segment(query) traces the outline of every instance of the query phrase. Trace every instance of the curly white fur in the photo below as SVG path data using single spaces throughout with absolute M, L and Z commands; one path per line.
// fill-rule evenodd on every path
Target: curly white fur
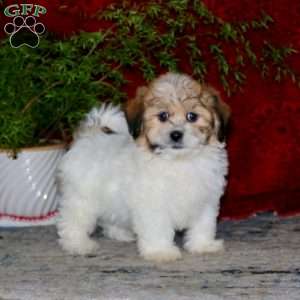
M 59 178 L 61 182 L 62 199 L 60 209 L 60 217 L 57 225 L 60 245 L 71 254 L 89 254 L 97 249 L 98 243 L 89 237 L 97 224 L 103 227 L 104 232 L 108 237 L 123 241 L 131 241 L 137 238 L 139 252 L 146 259 L 157 261 L 169 261 L 181 258 L 181 252 L 173 242 L 175 230 L 187 229 L 184 246 L 187 251 L 198 254 L 222 250 L 222 240 L 215 240 L 216 228 L 216 220 L 219 210 L 219 201 L 226 183 L 224 177 L 227 173 L 227 157 L 224 144 L 217 142 L 213 145 L 207 145 L 191 150 L 168 149 L 158 155 L 144 150 L 138 147 L 129 133 L 124 114 L 117 108 L 110 106 L 92 110 L 82 124 L 70 151 L 65 155 L 59 168 Z M 100 129 L 107 126 L 112 130 L 112 134 L 107 134 Z

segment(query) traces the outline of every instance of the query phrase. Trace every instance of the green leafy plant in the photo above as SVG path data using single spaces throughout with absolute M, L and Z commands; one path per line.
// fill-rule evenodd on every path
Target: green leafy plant
M 123 78 L 119 73 L 115 74 L 109 66 L 101 63 L 100 52 L 95 51 L 97 46 L 103 42 L 103 33 L 88 33 L 73 37 L 64 41 L 56 41 L 52 39 L 42 39 L 38 48 L 33 49 L 26 47 L 21 47 L 17 49 L 12 49 L 5 40 L 1 42 L 0 51 L 0 60 L 1 64 L 0 77 L 0 148 L 17 149 L 21 147 L 47 143 L 54 139 L 68 139 L 70 132 L 87 111 L 99 103 L 99 99 L 107 101 L 119 102 L 124 96 L 119 89 L 124 82 Z M 103 81 L 104 77 L 113 81 L 113 85 Z
M 182 62 L 190 67 L 194 77 L 204 82 L 210 68 L 217 67 L 220 81 L 228 95 L 242 88 L 247 79 L 246 67 L 252 65 L 263 77 L 272 76 L 277 82 L 287 77 L 299 84 L 299 77 L 287 63 L 287 58 L 297 52 L 292 46 L 275 45 L 270 41 L 262 39 L 260 44 L 253 44 L 249 36 L 253 31 L 259 36 L 270 29 L 274 20 L 264 12 L 256 19 L 248 22 L 227 22 L 214 15 L 201 1 L 193 0 L 144 1 L 139 4 L 125 1 L 119 2 L 98 13 L 94 17 L 111 22 L 111 27 L 101 32 L 80 34 L 63 40 L 58 40 L 51 36 L 42 37 L 38 48 L 33 49 L 25 47 L 12 49 L 7 40 L 2 40 L 0 46 L 0 148 L 17 150 L 22 147 L 48 143 L 53 139 L 70 140 L 71 133 L 85 113 L 100 102 L 108 102 L 120 103 L 126 99 L 126 95 L 120 91 L 127 82 L 124 75 L 127 70 L 139 71 L 147 82 L 163 71 L 180 71 Z
M 297 52 L 292 46 L 275 45 L 266 40 L 254 45 L 249 37 L 254 30 L 259 37 L 267 33 L 274 22 L 271 16 L 264 12 L 256 19 L 246 22 L 227 22 L 216 16 L 206 7 L 202 1 L 194 0 L 172 0 L 164 1 L 148 1 L 143 4 L 135 6 L 131 1 L 124 1 L 119 4 L 113 5 L 103 12 L 99 13 L 98 18 L 113 21 L 115 26 L 111 36 L 108 36 L 114 49 L 118 52 L 118 45 L 126 48 L 126 60 L 131 61 L 131 65 L 141 70 L 147 80 L 153 79 L 160 69 L 176 71 L 180 70 L 180 58 L 186 57 L 185 64 L 189 64 L 194 77 L 203 82 L 213 61 L 217 67 L 220 81 L 228 95 L 241 89 L 247 78 L 246 68 L 249 64 L 255 67 L 262 77 L 271 76 L 278 81 L 288 77 L 299 84 L 299 77 L 286 62 L 287 57 Z M 124 55 L 114 57 L 119 63 L 124 62 Z M 229 48 L 234 49 L 234 53 L 227 51 Z

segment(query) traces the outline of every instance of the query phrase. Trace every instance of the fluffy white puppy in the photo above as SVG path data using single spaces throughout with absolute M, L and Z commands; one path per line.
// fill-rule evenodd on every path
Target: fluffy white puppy
M 219 202 L 224 190 L 228 165 L 223 133 L 229 114 L 229 109 L 214 90 L 206 86 L 201 85 L 186 75 L 168 73 L 155 80 L 146 88 L 138 89 L 137 98 L 129 102 L 127 109 L 127 116 L 129 123 L 139 124 L 136 142 L 129 132 L 124 113 L 119 108 L 110 106 L 93 109 L 82 123 L 68 152 L 64 157 L 59 168 L 60 189 L 62 194 L 59 219 L 57 224 L 60 245 L 71 254 L 89 254 L 96 251 L 98 243 L 89 237 L 97 225 L 102 226 L 105 236 L 122 241 L 131 241 L 137 238 L 138 250 L 145 259 L 157 261 L 169 261 L 181 258 L 181 252 L 174 242 L 175 230 L 186 230 L 184 248 L 189 252 L 197 254 L 220 251 L 224 242 L 215 239 L 216 229 L 216 221 L 219 211 Z

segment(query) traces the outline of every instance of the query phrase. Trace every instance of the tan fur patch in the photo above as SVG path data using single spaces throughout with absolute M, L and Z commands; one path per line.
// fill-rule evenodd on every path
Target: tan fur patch
M 101 126 L 101 130 L 105 133 L 108 134 L 114 134 L 115 132 L 110 128 L 106 126 L 102 127 Z

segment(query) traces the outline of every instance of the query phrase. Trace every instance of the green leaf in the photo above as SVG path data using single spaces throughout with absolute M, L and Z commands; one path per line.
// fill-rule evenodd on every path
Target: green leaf
M 237 32 L 230 23 L 226 22 L 226 24 L 225 22 L 221 28 L 220 33 L 220 37 L 226 40 L 226 41 L 233 40 L 231 41 L 236 41 L 237 39 Z

